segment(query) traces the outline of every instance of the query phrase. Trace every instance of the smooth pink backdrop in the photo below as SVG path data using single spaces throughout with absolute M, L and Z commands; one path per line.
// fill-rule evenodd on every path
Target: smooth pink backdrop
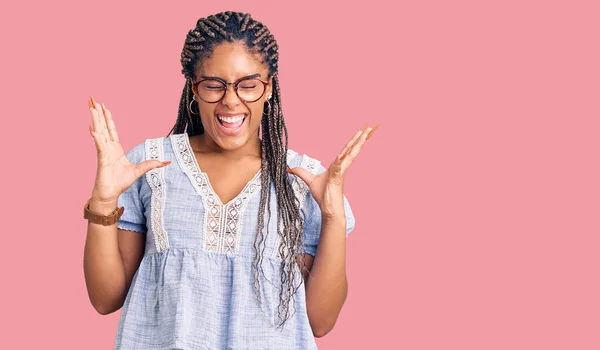
M 1 349 L 112 349 L 119 315 L 98 316 L 87 299 L 82 264 L 86 227 L 81 208 L 92 190 L 96 164 L 95 148 L 87 129 L 90 119 L 86 102 L 89 94 L 112 109 L 125 149 L 151 137 L 165 136 L 174 123 L 183 82 L 179 60 L 185 36 L 199 17 L 229 9 L 249 12 L 271 29 L 280 45 L 280 71 L 284 111 L 290 135 L 290 147 L 329 163 L 350 135 L 367 123 L 381 125 L 347 175 L 346 190 L 358 221 L 348 241 L 349 297 L 334 331 L 318 342 L 320 349 L 600 349 L 599 216 L 600 208 L 599 125 L 599 6 L 595 1 L 498 1 L 326 2 L 168 1 L 158 5 L 147 2 L 11 1 L 0 6 L 2 147 L 2 228 Z

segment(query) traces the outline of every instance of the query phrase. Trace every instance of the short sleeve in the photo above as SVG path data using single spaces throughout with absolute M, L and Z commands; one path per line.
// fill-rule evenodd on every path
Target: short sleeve
M 127 189 L 118 197 L 118 205 L 124 207 L 123 213 L 118 222 L 117 227 L 120 229 L 139 232 L 145 234 L 147 231 L 145 212 L 144 206 L 140 196 L 141 188 L 145 175 L 142 175 Z M 133 164 L 138 164 L 145 159 L 145 151 L 144 142 L 134 147 L 126 154 L 126 158 Z
M 304 215 L 304 226 L 303 239 L 306 253 L 315 256 L 320 237 L 321 225 L 322 220 L 320 207 L 312 195 L 308 190 L 302 208 Z M 355 226 L 355 219 L 348 200 L 344 195 L 344 209 L 346 220 L 346 236 L 348 236 Z M 326 169 L 319 163 L 314 173 L 317 174 L 324 172 Z

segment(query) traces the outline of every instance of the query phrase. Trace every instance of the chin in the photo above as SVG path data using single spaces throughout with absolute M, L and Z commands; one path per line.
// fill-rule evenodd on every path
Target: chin
M 241 148 L 249 142 L 249 138 L 242 135 L 238 135 L 240 136 L 237 136 L 233 139 L 229 138 L 224 140 L 223 138 L 218 138 L 216 141 L 217 145 L 222 149 L 226 151 L 233 151 L 237 150 Z

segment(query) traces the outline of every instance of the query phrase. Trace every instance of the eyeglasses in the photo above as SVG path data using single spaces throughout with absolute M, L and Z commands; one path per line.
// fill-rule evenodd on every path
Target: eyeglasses
M 197 93 L 201 100 L 208 103 L 216 103 L 222 100 L 225 95 L 227 89 L 227 85 L 233 85 L 237 96 L 243 101 L 251 103 L 251 102 L 255 102 L 262 98 L 269 83 L 258 79 L 257 74 L 252 76 L 242 78 L 233 83 L 229 83 L 220 78 L 214 77 L 203 79 L 193 84 L 194 87 L 197 87 Z

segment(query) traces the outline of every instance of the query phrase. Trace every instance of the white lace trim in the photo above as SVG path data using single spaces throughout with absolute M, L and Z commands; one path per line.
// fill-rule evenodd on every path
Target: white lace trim
M 146 172 L 146 178 L 152 192 L 151 199 L 151 221 L 156 250 L 160 252 L 168 248 L 169 245 L 167 233 L 164 228 L 163 215 L 165 206 L 166 194 L 166 185 L 164 179 L 164 168 L 156 168 Z M 145 143 L 146 157 L 147 160 L 164 160 L 163 138 L 147 139 Z
M 307 195 L 309 189 L 306 183 L 300 178 L 294 175 L 290 175 L 293 177 L 292 183 L 292 187 L 295 195 L 299 202 L 299 208 L 301 209 L 303 205 Z M 319 161 L 308 156 L 305 153 L 302 157 L 302 161 L 299 167 L 303 168 L 309 171 L 310 173 L 315 174 L 317 167 L 320 163 Z M 281 241 L 281 237 L 278 232 L 277 237 L 274 248 L 275 247 L 272 257 L 276 259 L 282 260 L 282 256 L 280 250 Z M 288 160 L 292 157 L 297 155 L 297 153 L 292 151 L 288 150 Z M 287 247 L 283 247 L 283 253 L 287 253 L 286 248 Z
M 210 184 L 207 174 L 201 171 L 191 148 L 188 135 L 184 133 L 171 135 L 172 142 L 177 161 L 190 180 L 195 190 L 202 198 L 205 210 L 204 217 L 204 250 L 209 252 L 237 254 L 239 252 L 240 234 L 242 227 L 242 215 L 247 205 L 249 198 L 260 189 L 260 171 L 251 179 L 237 196 L 224 206 Z

